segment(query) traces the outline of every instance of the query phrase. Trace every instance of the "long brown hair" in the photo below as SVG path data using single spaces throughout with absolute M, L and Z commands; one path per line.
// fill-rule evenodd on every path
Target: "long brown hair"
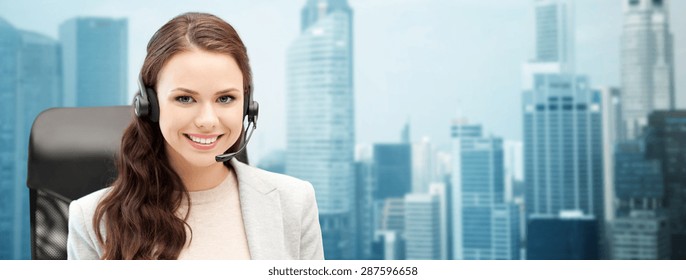
M 116 160 L 118 176 L 112 184 L 112 188 L 99 204 L 96 209 L 93 222 L 97 237 L 103 249 L 102 259 L 177 259 L 186 242 L 186 220 L 190 211 L 190 199 L 180 177 L 171 167 L 164 149 L 164 140 L 158 123 L 133 116 L 131 122 L 124 132 L 121 143 L 121 148 Z M 156 32 L 148 43 L 146 56 L 141 71 L 141 75 L 146 86 L 155 88 L 162 68 L 169 59 L 178 53 L 195 49 L 227 54 L 234 58 L 243 75 L 244 99 L 248 100 L 252 87 L 251 71 L 246 49 L 237 33 L 230 24 L 213 15 L 201 13 L 187 13 L 178 16 L 169 21 Z M 178 217 L 176 212 L 184 201 L 189 209 L 185 217 Z M 228 151 L 236 151 L 240 142 L 240 138 Z M 224 162 L 226 166 L 230 168 L 229 162 Z

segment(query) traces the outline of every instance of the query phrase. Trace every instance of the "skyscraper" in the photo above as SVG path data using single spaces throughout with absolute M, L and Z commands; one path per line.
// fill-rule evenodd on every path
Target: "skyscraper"
M 675 108 L 674 76 L 673 37 L 669 29 L 669 6 L 667 0 L 623 0 L 624 12 L 624 20 L 621 44 L 621 74 L 623 121 L 627 139 L 632 139 L 638 136 L 647 122 L 648 115 L 654 110 L 667 110 Z
M 439 205 L 439 219 L 440 241 L 440 250 L 438 259 L 445 260 L 450 259 L 451 241 L 451 224 L 449 210 L 451 206 L 449 186 L 442 182 L 435 182 L 430 184 L 428 192 L 430 195 L 434 195 L 438 197 Z
M 614 157 L 615 175 L 614 181 L 616 205 L 615 211 L 617 217 L 629 217 L 632 210 L 653 211 L 663 212 L 664 208 L 663 203 L 665 191 L 664 180 L 660 160 L 646 158 L 646 151 L 644 139 L 633 139 L 619 142 L 616 146 Z
M 533 0 L 534 4 L 535 24 L 535 46 L 536 46 L 534 58 L 523 65 L 522 78 L 523 90 L 533 90 L 535 82 L 534 77 L 538 74 L 575 74 L 575 51 L 574 4 L 573 0 Z
M 521 141 L 505 140 L 503 144 L 504 154 L 505 190 L 505 201 L 511 201 L 517 197 L 524 195 L 519 193 L 522 190 L 516 189 L 518 183 L 523 182 L 523 144 Z
M 374 259 L 398 260 L 405 259 L 405 201 L 404 197 L 392 197 L 379 201 L 375 201 L 374 206 L 375 222 L 374 237 L 372 254 Z
M 397 232 L 400 235 L 404 235 L 403 233 L 405 229 L 405 204 L 404 197 L 396 197 L 392 198 L 388 198 L 383 200 L 381 215 L 380 225 L 379 230 L 389 230 Z
M 419 143 L 412 144 L 412 173 L 411 171 L 412 177 L 412 192 L 419 193 L 426 193 L 431 182 L 435 182 L 439 178 L 436 178 L 433 165 L 433 148 L 428 137 L 423 137 Z
M 587 78 L 570 75 L 550 75 L 535 75 L 536 91 L 525 91 L 523 101 L 524 123 L 526 199 L 528 215 L 558 215 L 561 210 L 580 210 L 585 214 L 603 218 L 602 151 L 601 106 L 599 93 L 589 90 Z
M 664 188 L 663 177 L 660 160 L 646 158 L 645 135 L 636 139 L 620 141 L 614 150 L 614 181 L 616 208 L 612 220 L 608 221 L 608 229 L 610 253 L 609 257 L 613 259 L 668 259 L 670 256 L 669 252 L 670 234 L 663 204 L 664 196 Z
M 600 93 L 591 91 L 587 79 L 583 76 L 577 76 L 575 72 L 575 56 L 574 5 L 572 0 L 534 0 L 535 15 L 536 51 L 535 58 L 523 67 L 524 160 L 524 181 L 527 228 L 527 244 L 531 245 L 531 237 L 544 236 L 548 233 L 533 231 L 546 229 L 546 226 L 530 227 L 535 218 L 537 223 L 543 219 L 559 219 L 562 212 L 577 211 L 585 219 L 598 223 L 604 221 L 604 206 L 602 136 L 602 105 Z M 591 240 L 596 240 L 601 248 L 601 256 L 604 256 L 605 239 L 594 236 Z M 604 234 L 604 224 L 588 227 L 599 231 L 594 234 Z M 538 225 L 548 225 L 544 221 Z
M 536 49 L 535 62 L 542 63 L 558 63 L 560 71 L 570 73 L 574 73 L 574 57 L 575 59 L 574 46 L 575 39 L 574 32 L 574 8 L 572 0 L 535 0 L 535 14 L 536 28 L 535 32 L 536 42 Z
M 372 245 L 374 237 L 374 218 L 372 193 L 374 184 L 373 167 L 372 163 L 370 159 L 363 159 L 355 163 L 356 169 L 355 173 L 356 177 L 355 190 L 355 205 L 354 210 L 356 214 L 357 231 L 355 233 L 357 241 L 356 259 L 372 259 Z
M 404 226 L 402 226 L 404 219 L 402 210 L 404 206 L 404 198 L 406 194 L 411 192 L 412 176 L 412 163 L 411 144 L 407 143 L 389 143 L 387 144 L 374 144 L 373 147 L 371 167 L 372 197 L 372 212 L 373 220 L 372 229 L 377 230 L 387 231 L 391 230 L 396 232 L 395 239 L 399 242 L 404 242 Z M 396 257 L 401 257 L 405 255 L 401 249 Z
M 632 210 L 628 216 L 618 217 L 613 223 L 611 255 L 613 259 L 644 259 L 648 260 L 669 259 L 670 255 L 670 237 L 667 219 L 658 212 L 649 210 Z
M 346 0 L 308 0 L 301 11 L 301 32 L 289 48 L 287 58 L 287 118 L 288 122 L 287 141 L 286 174 L 312 182 L 315 188 L 324 240 L 324 250 L 326 259 L 348 259 L 353 258 L 354 239 L 353 208 L 354 170 L 354 127 L 352 10 Z
M 30 258 L 30 233 L 28 201 L 28 190 L 25 183 L 26 181 L 29 137 L 32 124 L 38 114 L 47 108 L 61 106 L 60 62 L 59 47 L 55 40 L 34 32 L 18 30 L 0 18 L 0 60 L 2 64 L 0 71 L 0 98 L 4 99 L 0 116 L 0 185 L 0 237 L 0 259 L 23 259 Z
M 423 259 L 424 260 L 430 260 L 441 259 L 441 248 L 445 245 L 441 243 L 441 226 L 440 203 L 439 196 L 435 194 L 421 193 L 410 193 L 405 196 L 405 230 L 404 228 L 406 243 L 406 259 L 411 260 Z
M 404 254 L 404 241 L 399 237 L 399 233 L 397 231 L 389 230 L 379 230 L 375 231 L 372 252 L 373 250 L 373 259 L 378 260 L 401 260 L 405 259 Z
M 19 188 L 20 184 L 19 179 L 16 175 L 20 172 L 16 163 L 16 137 L 19 133 L 17 128 L 16 117 L 19 110 L 16 106 L 18 95 L 18 75 L 19 53 L 21 46 L 21 33 L 5 20 L 0 18 L 0 61 L 2 61 L 0 69 L 0 99 L 4 100 L 0 104 L 0 236 L 4 236 L 0 240 L 0 259 L 6 259 L 21 258 L 20 253 L 15 250 L 14 244 L 21 240 L 20 221 L 22 205 L 16 203 L 24 200 L 19 190 L 26 192 L 25 188 Z
M 392 197 L 401 198 L 412 191 L 412 146 L 409 144 L 402 143 L 400 144 L 374 144 L 373 153 L 373 160 L 375 181 L 375 185 L 373 197 L 376 201 Z
M 16 153 L 19 157 L 17 162 L 18 178 L 21 187 L 21 192 L 25 192 L 21 201 L 25 203 L 22 217 L 24 225 L 22 246 L 29 244 L 28 202 L 28 189 L 24 188 L 27 178 L 28 156 L 28 148 L 31 129 L 34 121 L 41 112 L 49 108 L 62 106 L 61 72 L 60 49 L 57 41 L 44 35 L 27 31 L 21 31 L 22 39 L 21 57 L 19 61 L 19 75 L 18 102 L 17 106 L 19 110 L 16 115 L 17 135 Z
M 565 211 L 558 217 L 534 217 L 529 220 L 527 233 L 528 237 L 527 248 L 527 259 L 538 260 L 587 260 L 598 259 L 599 257 L 597 228 L 598 224 L 595 218 L 591 216 L 584 215 L 577 211 Z
M 586 77 L 564 74 L 539 74 L 534 77 L 534 90 L 525 91 L 523 97 L 524 127 L 524 146 L 526 204 L 527 220 L 534 218 L 551 218 L 558 217 L 562 211 L 579 211 L 582 216 L 590 217 L 601 223 L 604 217 L 603 158 L 601 100 L 599 92 L 590 90 Z M 528 227 L 527 232 L 528 239 L 539 234 L 530 232 L 535 228 Z M 603 225 L 593 227 L 602 230 Z
M 656 111 L 650 114 L 647 130 L 646 149 L 646 158 L 660 161 L 664 186 L 664 198 L 662 205 L 666 208 L 668 224 L 671 234 L 671 259 L 686 259 L 686 155 L 686 120 L 686 111 L 680 110 L 676 111 Z
M 62 48 L 62 69 L 63 77 L 64 106 L 111 106 L 128 104 L 127 95 L 128 85 L 127 81 L 128 55 L 128 19 L 96 18 L 92 17 L 84 18 L 79 17 L 70 19 L 62 23 L 59 28 L 59 38 Z
M 615 162 L 614 158 L 616 143 L 622 138 L 621 105 L 621 92 L 618 88 L 610 87 L 602 87 L 595 90 L 600 93 L 602 102 L 603 144 L 603 156 L 604 192 L 605 222 L 611 222 L 615 216 L 615 205 L 614 201 L 615 197 Z
M 504 157 L 502 139 L 493 137 L 482 137 L 480 125 L 468 124 L 465 120 L 454 122 L 451 130 L 453 141 L 452 217 L 453 221 L 453 256 L 458 259 L 519 259 L 519 222 L 516 208 L 504 201 Z
M 462 179 L 462 143 L 461 139 L 466 138 L 477 138 L 481 136 L 481 127 L 477 125 L 469 125 L 467 119 L 460 119 L 454 121 L 451 128 L 452 145 L 451 184 L 451 195 L 452 209 L 450 209 L 452 220 L 452 242 L 451 254 L 454 259 L 464 259 L 463 253 L 464 247 L 462 235 L 464 231 L 463 226 Z

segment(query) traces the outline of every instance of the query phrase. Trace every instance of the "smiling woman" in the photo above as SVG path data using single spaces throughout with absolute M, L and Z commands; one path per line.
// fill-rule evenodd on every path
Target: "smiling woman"
M 252 79 L 246 49 L 236 31 L 227 23 L 213 15 L 197 13 L 187 13 L 174 18 L 154 34 L 149 43 L 139 82 L 141 90 L 134 100 L 135 116 L 124 133 L 117 162 L 118 176 L 111 186 L 71 202 L 69 213 L 68 259 L 324 259 L 317 206 L 312 185 L 306 181 L 254 168 L 230 157 L 245 146 L 243 123 L 246 119 L 255 128 L 257 105 L 252 99 Z
M 215 161 L 214 156 L 228 150 L 233 143 L 237 143 L 242 131 L 243 97 L 243 75 L 234 58 L 229 55 L 192 48 L 191 49 L 173 56 L 161 69 L 157 85 L 160 113 L 159 127 L 165 140 L 165 150 L 172 166 L 182 177 L 190 180 L 184 182 L 187 190 L 194 191 L 213 186 L 218 182 L 211 182 L 212 176 L 205 175 L 206 171 L 221 175 L 214 178 L 225 178 L 228 171 Z

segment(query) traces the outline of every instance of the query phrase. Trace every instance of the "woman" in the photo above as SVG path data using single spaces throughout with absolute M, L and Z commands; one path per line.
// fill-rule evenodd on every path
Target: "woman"
M 283 175 L 268 172 L 244 164 L 234 159 L 224 161 L 215 155 L 240 151 L 244 132 L 243 123 L 246 118 L 255 126 L 258 105 L 251 99 L 252 79 L 246 49 L 235 30 L 227 23 L 211 14 L 188 13 L 176 17 L 164 25 L 150 40 L 140 76 L 141 91 L 136 97 L 135 117 L 124 132 L 117 161 L 118 176 L 111 187 L 93 193 L 72 202 L 69 211 L 68 259 L 323 259 L 321 233 L 313 187 L 307 182 Z M 221 156 L 226 160 L 233 155 Z

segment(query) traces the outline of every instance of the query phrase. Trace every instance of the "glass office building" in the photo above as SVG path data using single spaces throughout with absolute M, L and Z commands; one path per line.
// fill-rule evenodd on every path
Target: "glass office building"
M 612 259 L 625 260 L 661 260 L 670 258 L 670 235 L 669 226 L 666 218 L 661 211 L 649 210 L 631 210 L 630 215 L 617 217 L 612 226 L 611 255 Z
M 441 259 L 441 247 L 446 245 L 442 244 L 441 235 L 442 226 L 441 228 L 440 198 L 437 194 L 419 193 L 413 193 L 405 195 L 405 227 L 404 231 L 406 248 L 405 251 L 407 260 L 426 260 Z
M 0 90 L 0 97 L 3 101 L 0 110 L 0 237 L 0 259 L 30 259 L 30 231 L 28 190 L 26 186 L 29 135 L 33 122 L 38 114 L 47 108 L 61 106 L 61 81 L 59 45 L 55 40 L 40 34 L 16 29 L 6 21 L 0 18 Z
M 526 203 L 526 214 L 529 221 L 533 218 L 557 218 L 562 211 L 577 211 L 601 223 L 604 217 L 603 156 L 601 97 L 599 92 L 590 90 L 588 81 L 585 77 L 568 74 L 536 74 L 534 78 L 534 88 L 524 92 L 523 99 L 524 127 L 524 147 Z M 535 229 L 529 226 L 526 231 L 530 245 L 532 236 L 536 236 Z M 603 225 L 593 227 L 603 232 Z M 598 239 L 601 247 L 605 246 L 602 239 Z
M 353 204 L 355 179 L 354 172 L 354 128 L 352 10 L 346 0 L 308 0 L 302 10 L 301 17 L 301 32 L 289 48 L 287 56 L 287 141 L 286 174 L 311 182 L 315 189 L 323 233 L 325 257 L 329 259 L 352 259 L 355 249 Z
M 373 157 L 375 184 L 373 199 L 379 201 L 388 198 L 401 198 L 412 191 L 412 146 L 409 144 L 374 144 L 373 153 Z
M 574 60 L 575 56 L 574 49 L 575 38 L 574 25 L 574 6 L 572 0 L 534 0 L 536 29 L 535 30 L 536 44 L 535 61 L 541 63 L 559 63 L 561 72 L 574 73 Z
M 669 0 L 622 0 L 624 8 L 624 20 L 621 41 L 621 81 L 623 109 L 623 120 L 627 139 L 632 139 L 638 137 L 647 123 L 647 117 L 654 110 L 665 110 L 674 109 L 675 103 L 673 36 L 669 28 Z
M 600 258 L 597 236 L 598 228 L 598 223 L 594 217 L 582 215 L 580 212 L 572 213 L 568 216 L 564 213 L 558 217 L 535 217 L 530 219 L 528 224 L 527 259 L 536 260 L 591 260 Z
M 646 158 L 660 161 L 664 187 L 664 196 L 663 205 L 666 210 L 671 236 L 671 259 L 686 259 L 686 135 L 686 111 L 682 110 L 674 111 L 655 111 L 649 117 L 646 140 Z
M 96 106 L 110 106 L 130 104 L 128 97 L 128 19 L 99 18 L 93 17 L 77 17 L 65 21 L 59 27 L 59 40 L 61 45 L 64 101 L 64 106 L 71 107 Z
M 616 209 L 614 209 L 617 218 L 610 222 L 610 259 L 668 259 L 670 255 L 669 248 L 670 234 L 663 204 L 664 196 L 664 186 L 660 160 L 646 158 L 645 136 L 637 139 L 617 142 L 614 157 L 615 175 L 614 180 Z
M 603 217 L 602 182 L 603 175 L 602 140 L 600 94 L 588 89 L 588 80 L 584 77 L 576 77 L 572 75 L 543 74 L 535 76 L 536 85 L 535 90 L 524 92 L 523 100 L 524 122 L 526 201 L 528 215 L 548 215 L 557 216 L 562 210 L 579 210 L 588 215 Z
M 453 256 L 457 259 L 519 259 L 519 220 L 518 211 L 514 205 L 505 202 L 504 175 L 504 156 L 502 139 L 493 137 L 482 137 L 482 126 L 470 124 L 463 120 L 454 122 L 451 130 L 453 141 L 453 161 L 452 196 Z

